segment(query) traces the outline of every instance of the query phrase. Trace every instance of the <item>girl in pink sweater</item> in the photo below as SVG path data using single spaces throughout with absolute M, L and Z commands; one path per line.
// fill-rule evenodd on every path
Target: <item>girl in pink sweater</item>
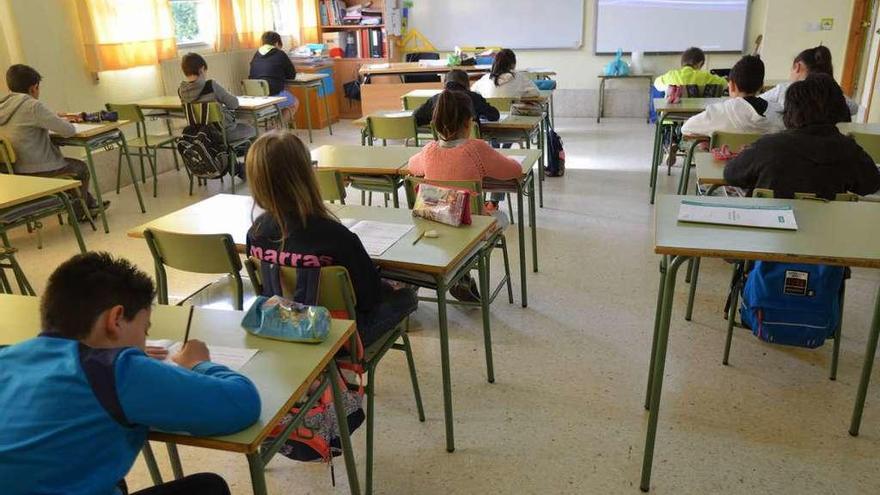
M 516 161 L 499 153 L 483 140 L 470 138 L 474 119 L 471 100 L 464 92 L 443 90 L 434 109 L 432 123 L 439 139 L 430 143 L 409 160 L 408 167 L 409 173 L 415 176 L 422 176 L 430 180 L 481 180 L 487 177 L 501 180 L 517 178 L 522 174 L 522 166 Z

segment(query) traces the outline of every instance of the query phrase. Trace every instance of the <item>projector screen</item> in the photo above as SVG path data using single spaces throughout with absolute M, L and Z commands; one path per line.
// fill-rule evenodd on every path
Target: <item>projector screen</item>
M 748 16 L 748 0 L 598 0 L 595 30 L 595 50 L 596 54 L 613 53 L 620 47 L 625 52 L 639 51 L 646 52 L 680 52 L 689 47 L 696 46 L 708 52 L 743 52 Z

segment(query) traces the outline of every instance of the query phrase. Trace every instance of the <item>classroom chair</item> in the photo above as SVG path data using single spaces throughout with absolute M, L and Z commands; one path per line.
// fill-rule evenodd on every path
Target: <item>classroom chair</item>
M 212 159 L 227 162 L 228 168 L 209 175 L 197 175 L 200 184 L 207 184 L 207 179 L 218 179 L 222 180 L 228 175 L 231 181 L 231 192 L 235 194 L 235 186 L 236 166 L 238 162 L 237 156 L 245 154 L 251 143 L 251 139 L 245 138 L 230 142 L 227 137 L 222 110 L 218 102 L 185 104 L 184 109 L 189 126 L 202 122 L 215 125 L 220 129 L 223 141 L 224 152 Z M 189 178 L 189 194 L 192 195 L 194 173 L 190 170 L 190 166 L 187 162 L 187 157 L 183 157 Z M 207 108 L 207 117 L 202 120 L 202 111 Z M 190 159 L 197 159 L 200 157 L 190 157 Z
M 517 98 L 509 97 L 490 97 L 485 99 L 491 106 L 495 108 L 500 112 L 509 112 L 512 104 L 518 100 Z
M 16 249 L 12 247 L 0 246 L 0 293 L 7 294 L 13 294 L 13 290 L 6 274 L 7 269 L 11 270 L 19 288 L 20 294 L 25 295 L 35 296 L 36 294 L 27 279 L 23 271 L 15 258 Z
M 221 278 L 208 284 L 181 300 L 178 305 L 190 304 L 194 306 L 223 309 L 242 310 L 253 302 L 256 295 L 244 287 L 241 275 L 242 264 L 230 234 L 183 234 L 151 229 L 146 229 L 144 236 L 154 261 L 156 273 L 158 303 L 168 305 L 169 301 L 166 266 L 186 272 L 204 274 L 226 274 Z
M 407 332 L 410 318 L 406 317 L 398 323 L 394 329 L 365 349 L 363 361 L 357 364 L 364 366 L 367 376 L 367 383 L 365 389 L 367 400 L 366 475 L 365 493 L 372 494 L 375 408 L 376 372 L 380 361 L 390 349 L 402 350 L 406 357 L 415 399 L 419 421 L 424 422 L 425 418 L 416 371 L 409 338 Z M 331 311 L 344 313 L 346 318 L 354 320 L 356 316 L 356 300 L 349 273 L 344 267 L 336 266 L 320 267 L 317 303 Z M 297 271 L 294 267 L 280 266 L 282 296 L 289 297 L 296 292 L 297 285 Z M 260 266 L 263 261 L 250 257 L 245 263 L 254 291 L 259 294 L 263 294 Z M 351 360 L 351 356 L 339 359 Z
M 401 97 L 403 110 L 414 111 L 430 99 L 430 97 L 424 96 L 407 96 L 405 95 Z M 417 127 L 418 137 L 421 140 L 437 139 L 433 134 L 433 130 L 430 125 Z
M 332 203 L 338 202 L 344 206 L 345 200 L 346 195 L 344 183 L 341 175 L 338 171 L 330 169 L 319 169 L 315 168 L 315 173 L 321 197 L 324 201 L 328 201 Z
M 257 128 L 262 127 L 268 131 L 271 125 L 273 127 L 277 126 L 283 128 L 285 127 L 281 115 L 281 111 L 276 105 L 262 110 L 257 115 Z M 241 81 L 242 95 L 247 96 L 261 97 L 270 96 L 270 89 L 267 81 L 260 79 L 245 79 Z
M 690 170 L 693 165 L 693 156 L 697 148 L 703 143 L 708 143 L 709 149 L 721 148 L 726 145 L 733 151 L 738 151 L 744 147 L 750 145 L 762 137 L 764 134 L 756 133 L 747 133 L 723 131 L 717 131 L 707 138 L 703 136 L 693 136 L 689 138 L 690 143 L 687 151 L 679 183 L 678 190 L 678 195 L 686 195 L 689 180 Z M 714 191 L 713 187 L 710 191 Z
M 865 151 L 874 161 L 876 163 L 880 164 L 880 135 L 857 132 L 850 132 L 849 134 Z
M 367 116 L 365 131 L 368 145 L 373 147 L 375 139 L 382 139 L 382 146 L 387 146 L 387 139 L 399 139 L 404 140 L 404 145 L 409 146 L 410 140 L 414 141 L 415 146 L 419 146 L 419 133 L 413 116 L 394 117 L 382 116 Z M 370 195 L 366 203 L 372 205 L 372 192 L 382 193 L 384 197 L 384 206 L 388 206 L 389 195 L 393 195 L 394 207 L 398 207 L 397 192 L 402 183 L 396 178 L 360 175 L 350 175 L 348 178 L 352 187 L 361 191 L 361 203 L 364 204 L 366 195 Z
M 176 146 L 177 137 L 171 134 L 170 129 L 168 135 L 152 135 L 147 132 L 146 119 L 140 107 L 135 104 L 118 104 L 106 103 L 107 111 L 117 112 L 120 120 L 126 120 L 136 125 L 136 137 L 126 139 L 130 155 L 135 155 L 139 158 L 142 182 L 146 184 L 144 158 L 146 158 L 153 176 L 153 196 L 157 198 L 158 158 L 158 150 L 163 149 L 170 150 L 175 164 L 175 168 L 179 170 L 179 165 Z M 116 191 L 119 195 L 123 152 L 121 146 L 118 151 Z
M 86 248 L 79 225 L 79 220 L 72 215 L 73 209 L 69 199 L 65 192 L 54 195 L 40 198 L 7 208 L 0 209 L 0 238 L 5 248 L 12 249 L 6 233 L 10 230 L 20 226 L 26 226 L 28 233 L 36 233 L 38 241 L 38 249 L 42 249 L 42 219 L 57 216 L 60 225 L 64 225 L 63 215 L 68 215 L 68 223 L 73 230 L 81 253 L 86 253 Z M 0 172 L 13 175 L 16 156 L 12 146 L 0 137 L 0 158 L 5 170 Z M 79 206 L 93 230 L 97 229 L 84 200 L 77 189 L 75 193 L 78 199 Z
M 733 262 L 733 268 L 730 287 L 730 291 L 725 308 L 726 312 L 725 316 L 728 321 L 724 353 L 722 363 L 728 366 L 734 326 L 739 307 L 739 296 L 745 285 L 745 277 L 751 269 L 752 263 L 740 260 Z M 833 336 L 832 358 L 829 371 L 829 380 L 836 380 L 842 331 L 842 320 L 846 278 L 850 278 L 850 269 L 846 268 L 843 282 L 840 291 L 841 318 Z M 752 194 L 753 197 L 766 198 L 774 198 L 774 191 L 767 189 L 755 189 Z M 859 196 L 851 193 L 841 193 L 836 195 L 835 201 L 858 201 Z M 795 193 L 795 199 L 802 200 L 817 200 L 816 195 L 812 193 Z M 693 292 L 692 290 L 688 306 L 692 305 Z M 696 278 L 691 281 L 692 287 L 696 282 Z

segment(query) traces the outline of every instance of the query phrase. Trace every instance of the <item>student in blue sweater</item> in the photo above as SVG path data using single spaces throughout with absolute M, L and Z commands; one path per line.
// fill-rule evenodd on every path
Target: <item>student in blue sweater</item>
M 76 256 L 59 266 L 50 277 L 41 302 L 42 334 L 32 339 L 0 350 L 0 491 L 5 495 L 52 493 L 75 495 L 113 495 L 126 493 L 124 479 L 145 442 L 149 428 L 189 432 L 195 435 L 222 435 L 239 431 L 259 419 L 260 399 L 257 390 L 247 378 L 211 361 L 206 344 L 192 339 L 172 360 L 180 366 L 168 365 L 144 354 L 154 290 L 152 279 L 125 260 L 112 258 L 109 254 L 92 252 Z M 179 493 L 229 494 L 225 480 L 214 474 L 199 474 L 136 493 L 153 495 Z

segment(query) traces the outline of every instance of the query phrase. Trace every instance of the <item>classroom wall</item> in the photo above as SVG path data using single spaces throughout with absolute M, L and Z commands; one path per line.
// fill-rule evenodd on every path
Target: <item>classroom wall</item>
M 834 59 L 842 66 L 853 0 L 751 0 L 746 38 L 748 52 L 753 49 L 755 38 L 760 34 L 765 35 L 761 53 L 767 65 L 767 80 L 787 80 L 792 58 L 802 49 L 822 43 L 831 48 Z M 597 113 L 598 76 L 612 56 L 598 56 L 593 53 L 594 23 L 597 0 L 586 0 L 583 47 L 576 50 L 517 50 L 518 67 L 550 67 L 557 71 L 558 90 L 555 96 L 557 116 L 592 117 Z M 606 116 L 635 117 L 644 115 L 646 110 L 645 85 L 643 81 L 613 81 L 606 91 Z M 679 65 L 678 55 L 650 55 L 645 60 L 659 74 Z M 707 54 L 707 68 L 729 68 L 739 58 L 739 54 Z M 807 22 L 818 24 L 822 17 L 834 17 L 833 31 L 807 31 Z

